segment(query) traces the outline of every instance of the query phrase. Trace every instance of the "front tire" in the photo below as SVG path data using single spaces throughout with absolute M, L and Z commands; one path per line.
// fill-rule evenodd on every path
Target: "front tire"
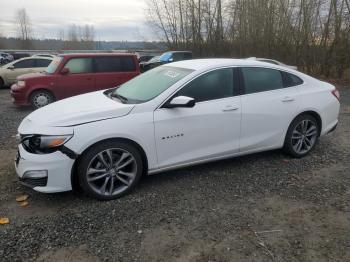
M 4 88 L 5 86 L 4 82 L 2 78 L 0 78 L 0 89 Z
M 54 97 L 52 93 L 46 90 L 39 90 L 33 92 L 30 97 L 30 102 L 33 108 L 36 109 L 40 108 L 54 102 Z
M 110 200 L 118 198 L 130 192 L 137 184 L 143 173 L 143 164 L 141 156 L 139 152 L 135 147 L 128 143 L 120 141 L 104 141 L 92 147 L 85 153 L 83 155 L 78 164 L 78 172 L 79 182 L 84 192 L 88 195 L 99 200 Z
M 312 116 L 308 114 L 304 114 L 295 118 L 290 125 L 286 135 L 284 146 L 284 150 L 289 154 L 294 157 L 299 158 L 303 157 L 310 153 L 313 149 L 318 141 L 320 133 L 320 128 L 318 123 L 316 119 Z

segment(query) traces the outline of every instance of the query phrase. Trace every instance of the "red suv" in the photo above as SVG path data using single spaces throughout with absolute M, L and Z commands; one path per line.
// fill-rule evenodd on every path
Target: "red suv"
M 132 54 L 118 54 L 108 53 L 100 54 L 66 54 L 58 56 L 51 63 L 42 73 L 31 74 L 27 74 L 17 77 L 17 83 L 11 87 L 11 94 L 15 105 L 32 105 L 35 109 L 44 106 L 57 100 L 89 92 L 115 87 L 127 81 L 140 74 L 137 57 Z

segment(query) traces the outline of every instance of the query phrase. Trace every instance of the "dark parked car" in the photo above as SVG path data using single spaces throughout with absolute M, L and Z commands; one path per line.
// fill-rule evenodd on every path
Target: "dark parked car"
M 6 64 L 13 61 L 14 59 L 14 57 L 10 54 L 4 52 L 0 52 L 0 64 Z
M 143 63 L 140 64 L 140 68 L 141 72 L 144 72 L 161 65 L 168 63 L 179 61 L 192 59 L 192 52 L 188 51 L 170 51 L 165 53 L 164 53 L 159 57 L 156 58 L 158 59 L 154 59 L 154 58 L 147 62 Z
M 12 55 L 15 61 L 16 60 L 23 58 L 32 56 L 28 53 L 17 52 L 13 53 L 12 54 Z
M 140 74 L 139 65 L 136 55 L 131 54 L 102 53 L 98 54 L 66 54 L 57 56 L 43 73 L 29 74 L 23 75 L 17 78 L 17 83 L 11 86 L 11 93 L 15 105 L 32 105 L 35 109 L 44 106 L 57 100 L 89 92 L 106 89 L 118 86 Z
M 143 62 L 147 62 L 155 56 L 152 55 L 143 55 L 139 57 L 139 61 L 140 63 Z

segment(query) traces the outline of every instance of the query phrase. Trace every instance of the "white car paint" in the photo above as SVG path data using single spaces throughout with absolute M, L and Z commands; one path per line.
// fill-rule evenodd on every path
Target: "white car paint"
M 330 92 L 336 88 L 331 85 L 291 69 L 250 60 L 220 59 L 200 59 L 172 63 L 170 67 L 188 68 L 194 71 L 148 102 L 137 104 L 123 104 L 109 98 L 99 91 L 62 100 L 35 111 L 24 119 L 18 129 L 19 134 L 73 135 L 64 145 L 78 155 L 83 154 L 86 149 L 102 140 L 110 138 L 125 138 L 138 144 L 146 154 L 149 174 L 184 166 L 256 152 L 283 147 L 284 140 L 289 125 L 296 116 L 305 111 L 313 111 L 320 115 L 322 122 L 321 135 L 327 134 L 338 122 L 339 102 Z M 287 88 L 196 103 L 193 108 L 160 108 L 175 92 L 197 77 L 209 71 L 221 68 L 232 68 L 241 66 L 270 68 L 291 73 L 299 77 L 305 82 L 301 85 Z M 71 172 L 75 161 L 60 152 L 39 155 L 27 152 L 20 144 L 19 151 L 21 158 L 15 170 L 20 178 L 26 171 L 44 169 L 48 171 L 48 182 L 46 187 L 37 186 L 33 189 L 42 192 L 55 192 L 71 190 Z
M 297 66 L 295 66 L 287 65 L 283 63 L 276 60 L 264 58 L 249 57 L 251 58 L 248 58 L 248 60 L 254 60 L 267 63 L 272 64 L 278 65 L 284 67 L 286 67 L 290 69 L 296 70 L 298 69 Z

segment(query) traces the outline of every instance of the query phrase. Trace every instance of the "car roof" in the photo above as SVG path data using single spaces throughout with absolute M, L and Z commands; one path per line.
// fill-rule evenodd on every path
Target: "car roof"
M 53 58 L 51 57 L 34 56 L 29 56 L 31 57 L 24 57 L 14 61 L 18 61 L 21 60 L 36 59 L 42 59 L 49 60 L 53 60 Z
M 195 70 L 204 70 L 214 68 L 229 66 L 262 66 L 274 68 L 281 68 L 279 66 L 262 62 L 256 60 L 238 59 L 227 59 L 221 58 L 223 59 L 199 59 L 185 60 L 177 62 L 174 62 L 170 64 L 167 64 L 167 66 L 171 66 L 190 69 Z
M 168 52 L 164 52 L 167 53 L 193 53 L 190 51 L 166 51 Z
M 75 58 L 84 57 L 98 57 L 115 56 L 135 56 L 135 54 L 129 53 L 72 53 L 68 54 L 61 54 L 57 56 L 66 57 L 77 57 Z

